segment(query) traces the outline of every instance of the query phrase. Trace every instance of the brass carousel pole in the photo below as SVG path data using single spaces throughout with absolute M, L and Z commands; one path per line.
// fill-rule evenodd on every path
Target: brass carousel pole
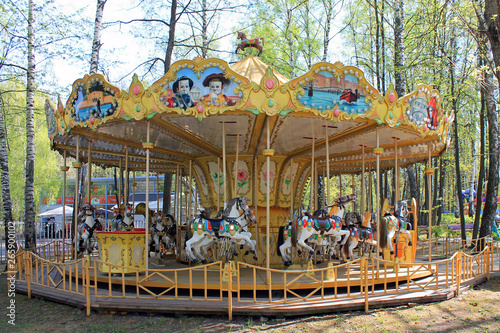
M 225 135 L 226 137 L 225 130 L 225 123 L 223 120 L 222 125 L 222 134 L 223 154 L 223 162 L 222 160 L 223 166 L 223 178 L 224 190 L 223 188 L 224 194 L 224 209 L 226 208 L 227 202 L 227 187 L 225 183 L 226 179 L 227 179 L 226 174 L 227 176 L 226 163 L 226 150 Z
M 174 214 L 176 221 L 179 221 L 179 226 L 181 221 L 180 221 L 179 198 L 179 178 L 180 174 L 179 165 L 178 163 L 176 166 L 176 171 L 175 190 L 174 198 L 175 206 L 175 210 Z
M 87 189 L 88 203 L 91 204 L 91 196 L 92 176 L 92 169 L 91 162 L 92 164 L 91 147 L 91 143 L 94 141 L 89 139 L 88 144 L 88 184 Z
M 326 204 L 328 207 L 330 200 L 330 173 L 329 154 L 329 142 L 328 129 L 328 125 L 326 125 L 325 128 L 326 151 L 326 200 Z
M 373 209 L 373 194 L 372 192 L 373 188 L 372 179 L 372 175 L 371 162 L 369 162 L 369 168 L 368 166 L 369 175 L 368 173 L 369 187 L 368 191 L 369 193 L 369 199 L 367 203 L 369 208 L 369 210 L 372 214 L 374 212 Z
M 88 168 L 88 183 L 87 190 L 88 200 L 88 204 L 92 206 L 91 192 L 92 182 L 92 164 L 91 166 L 92 161 L 91 148 L 91 143 L 94 141 L 89 139 L 88 144 L 88 154 L 87 158 Z M 89 264 L 90 262 L 90 255 L 87 251 L 86 259 Z
M 77 134 L 76 141 L 76 152 L 75 154 L 76 160 L 73 164 L 73 166 L 76 170 L 75 190 L 74 199 L 74 229 L 73 227 L 74 233 L 74 239 L 73 243 L 74 251 L 74 260 L 76 260 L 78 255 L 77 253 L 78 249 L 78 245 L 76 242 L 76 236 L 78 231 L 77 228 L 78 223 L 79 193 L 81 189 L 79 189 L 80 175 L 80 169 L 82 168 L 82 164 L 79 160 L 79 156 L 80 138 Z
M 62 241 L 62 262 L 66 261 L 65 260 L 65 250 L 66 244 L 65 246 L 66 232 L 66 186 L 67 172 L 70 168 L 66 165 L 67 159 L 67 154 L 65 149 L 64 151 L 64 165 L 60 168 L 63 173 L 63 190 L 62 197 L 63 219 L 62 226 L 63 224 Z
M 292 222 L 293 222 L 294 203 L 294 190 L 293 167 L 293 158 L 291 158 L 290 161 L 290 187 L 291 185 L 290 194 L 290 214 Z
M 131 184 L 132 186 L 132 207 L 135 207 L 135 192 L 137 184 L 136 181 L 135 176 L 136 178 L 136 172 L 134 169 L 133 176 L 133 183 Z M 133 211 L 132 219 L 133 218 L 135 224 L 135 208 Z
M 193 198 L 192 191 L 193 186 L 192 185 L 193 181 L 192 176 L 192 160 L 189 160 L 189 180 L 188 182 L 189 186 L 188 190 L 189 196 L 188 195 L 189 200 L 187 200 L 187 213 L 188 211 L 187 217 L 187 221 L 189 221 L 191 219 L 192 215 L 192 206 L 194 206 L 194 204 L 192 205 Z
M 179 209 L 179 195 L 178 197 L 179 191 L 179 185 L 180 167 L 178 163 L 176 166 L 176 178 L 174 186 L 175 186 L 174 201 L 175 206 L 174 215 L 175 219 L 177 222 L 177 231 L 176 235 L 177 235 L 178 252 L 177 262 L 180 262 L 181 256 L 180 258 L 182 244 L 181 243 L 180 227 L 181 225 Z
M 394 176 L 395 182 L 394 180 L 395 192 L 395 198 L 394 202 L 395 204 L 395 209 L 400 199 L 399 178 L 398 154 L 398 150 L 397 143 L 398 137 L 393 137 L 394 141 L 394 155 L 395 163 L 394 172 Z
M 312 141 L 312 146 L 311 167 L 311 173 L 310 196 L 311 196 L 310 201 L 311 212 L 314 212 L 316 208 L 315 203 L 316 203 L 315 196 L 316 198 L 315 187 L 315 180 L 316 176 L 315 171 L 315 139 L 313 136 Z
M 268 116 L 266 124 L 267 126 L 267 133 L 266 151 L 265 153 L 267 166 L 266 164 L 266 208 L 266 266 L 267 270 L 266 283 L 269 283 L 270 279 L 269 273 L 270 265 L 270 158 L 274 155 L 274 151 L 270 147 L 270 121 Z
M 156 210 L 158 214 L 159 211 L 159 207 L 160 209 L 159 204 L 160 203 L 159 196 L 160 195 L 159 188 L 159 172 L 157 172 L 156 183 L 156 193 L 157 201 L 156 199 L 157 203 L 157 208 Z
M 153 147 L 153 143 L 150 142 L 150 123 L 151 122 L 147 121 L 147 130 L 146 141 L 142 145 L 144 149 L 146 149 L 146 183 L 145 202 L 146 206 L 145 211 L 145 250 L 144 248 L 145 254 L 144 258 L 145 264 L 146 274 L 149 267 L 149 261 L 148 263 L 149 253 L 148 249 L 149 237 L 148 223 L 149 219 L 149 184 L 150 162 L 150 151 Z
M 431 261 L 432 257 L 432 250 L 431 246 L 432 242 L 431 243 L 432 233 L 432 190 L 431 186 L 432 182 L 432 178 L 434 171 L 432 167 L 431 144 L 432 143 L 428 143 L 428 165 L 425 171 L 428 177 L 428 205 L 429 209 L 428 216 L 428 227 L 429 233 L 428 231 L 429 249 L 429 262 Z
M 129 182 L 128 163 L 128 147 L 124 147 L 125 149 L 125 168 L 124 187 L 124 196 L 127 203 L 128 203 L 129 195 L 129 188 L 128 184 Z
M 362 151 L 362 157 L 361 186 L 361 197 L 360 210 L 361 214 L 365 214 L 365 202 L 366 198 L 365 187 L 365 145 L 361 145 Z
M 121 206 L 125 201 L 123 196 L 122 185 L 122 159 L 120 156 L 119 161 L 119 167 L 118 186 L 118 197 L 119 199 L 118 208 L 119 210 Z
M 234 171 L 234 197 L 238 197 L 237 191 L 238 187 L 237 185 L 238 175 L 238 169 L 239 151 L 239 142 L 240 134 L 236 134 L 237 139 L 236 148 L 236 153 Z
M 257 174 L 258 162 L 258 158 L 255 158 L 254 163 L 254 169 L 252 174 L 254 175 L 254 184 L 253 199 L 253 203 L 255 211 L 255 215 L 257 222 L 258 220 L 258 215 L 257 194 L 257 186 L 258 178 Z M 257 250 L 256 248 L 257 253 L 259 253 L 261 248 L 260 241 L 259 243 L 259 238 L 258 221 L 255 225 L 255 236 L 256 244 Z
M 377 174 L 376 181 L 376 215 L 377 225 L 380 228 L 381 209 L 380 204 L 380 156 L 383 152 L 383 148 L 380 147 L 379 126 L 376 129 L 376 148 L 372 148 L 373 152 L 376 156 L 376 176 Z M 380 232 L 377 232 L 377 256 L 381 255 L 380 254 Z M 377 261 L 377 278 L 379 273 L 379 261 Z M 382 258 L 383 260 L 383 255 Z
M 217 181 L 216 186 L 217 184 L 217 190 L 216 195 L 217 193 L 217 212 L 219 211 L 220 207 L 220 176 L 221 178 L 220 171 L 220 157 L 217 157 Z

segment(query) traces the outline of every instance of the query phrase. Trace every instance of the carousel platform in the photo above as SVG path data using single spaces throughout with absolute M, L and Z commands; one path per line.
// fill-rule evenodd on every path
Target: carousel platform
M 99 288 L 91 292 L 89 298 L 92 310 L 101 312 L 122 313 L 132 312 L 137 313 L 167 313 L 171 315 L 225 315 L 229 310 L 227 288 L 224 293 L 224 297 L 219 300 L 210 300 L 190 299 L 189 294 L 177 299 L 141 298 L 135 298 L 135 291 L 125 291 L 122 297 L 114 297 L 108 294 L 107 288 Z M 364 295 L 339 295 L 334 299 L 322 299 L 318 297 L 317 301 L 311 300 L 307 302 L 284 302 L 284 295 L 274 294 L 273 302 L 252 302 L 252 297 L 238 296 L 236 292 L 236 285 L 233 285 L 231 311 L 234 316 L 261 316 L 281 318 L 294 316 L 322 314 L 350 311 L 366 311 Z M 370 309 L 408 305 L 443 301 L 455 297 L 458 291 L 456 286 L 431 290 L 416 290 L 415 286 L 410 287 L 406 292 L 395 293 L 393 284 L 384 295 L 367 295 Z M 61 290 L 32 285 L 30 293 L 49 300 L 78 307 L 85 308 L 87 302 L 85 295 L 69 294 Z M 486 281 L 486 276 L 482 275 L 461 284 L 459 292 L 463 292 Z M 27 293 L 27 287 L 26 282 L 17 282 L 16 287 L 18 292 Z M 433 276 L 419 278 L 420 283 L 424 285 L 433 282 Z M 399 285 L 400 290 L 406 290 L 408 285 L 402 281 Z M 500 272 L 491 272 L 492 276 L 500 277 Z M 151 279 L 151 283 L 157 285 L 161 282 Z M 271 285 L 278 288 L 279 280 Z M 128 275 L 125 280 L 133 280 Z

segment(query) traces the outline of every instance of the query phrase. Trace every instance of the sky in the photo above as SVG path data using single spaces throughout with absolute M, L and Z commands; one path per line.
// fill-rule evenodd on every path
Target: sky
M 148 59 L 148 54 L 144 50 L 145 46 L 140 44 L 138 40 L 134 38 L 131 30 L 138 25 L 122 25 L 107 28 L 103 30 L 101 38 L 102 47 L 100 54 L 100 59 L 113 60 L 119 59 L 120 63 L 113 67 L 109 67 L 109 82 L 116 85 L 120 88 L 126 89 L 130 83 L 134 68 L 143 62 Z M 88 73 L 90 66 L 88 62 L 73 64 L 60 59 L 53 62 L 53 69 L 60 86 L 66 89 L 68 96 L 65 97 L 61 96 L 63 100 L 68 97 L 72 85 L 75 80 L 81 78 Z M 105 5 L 104 12 L 104 22 L 111 22 L 120 20 L 124 21 L 143 16 L 140 8 L 132 8 L 131 1 L 123 0 L 108 0 Z M 79 9 L 85 9 L 82 15 L 94 22 L 97 0 L 55 0 L 61 10 L 69 13 L 74 12 Z M 334 63 L 335 61 L 340 60 L 336 53 L 340 54 L 339 50 L 335 53 L 334 45 L 343 45 L 338 35 L 330 44 L 331 56 L 330 62 Z M 225 38 L 221 43 L 221 49 L 233 50 L 234 46 L 234 39 L 230 36 Z M 221 24 L 224 29 L 230 30 L 233 26 Z M 232 17 L 232 21 L 236 23 L 238 20 Z M 93 26 L 89 28 L 93 35 Z M 90 49 L 92 45 L 84 46 Z M 120 83 L 116 83 L 124 78 Z

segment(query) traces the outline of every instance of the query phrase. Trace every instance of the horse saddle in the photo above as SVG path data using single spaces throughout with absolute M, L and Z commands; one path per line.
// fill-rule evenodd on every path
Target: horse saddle
M 314 224 L 313 224 L 316 231 L 318 231 L 323 235 L 326 230 L 329 230 L 332 226 L 328 217 L 323 218 L 321 217 L 315 217 L 317 218 L 313 218 Z
M 373 239 L 374 237 L 373 232 L 371 228 L 363 227 L 359 229 L 359 238 L 365 240 Z

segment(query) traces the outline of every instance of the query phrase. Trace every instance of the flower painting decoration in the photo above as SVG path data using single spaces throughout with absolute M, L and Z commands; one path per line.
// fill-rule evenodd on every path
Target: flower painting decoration
M 274 191 L 274 183 L 276 172 L 276 162 L 271 160 L 269 166 L 269 174 L 267 171 L 267 161 L 263 163 L 259 173 L 260 182 L 259 180 L 260 187 L 259 189 L 261 193 L 265 195 L 267 192 L 266 193 L 267 184 L 269 183 L 270 192 Z
M 292 163 L 292 164 L 288 166 L 284 174 L 284 177 L 282 189 L 282 193 L 285 197 L 286 196 L 290 195 L 293 185 L 292 183 L 297 173 L 298 165 L 299 167 L 298 163 Z
M 209 170 L 213 184 L 214 190 L 217 195 L 219 195 L 224 192 L 223 191 L 224 181 L 222 173 L 217 163 L 210 161 L 208 164 Z
M 247 163 L 244 161 L 239 160 L 238 162 L 237 169 L 237 173 L 236 177 L 237 183 L 237 194 L 240 195 L 246 195 L 249 191 L 250 187 L 249 186 L 249 172 Z

